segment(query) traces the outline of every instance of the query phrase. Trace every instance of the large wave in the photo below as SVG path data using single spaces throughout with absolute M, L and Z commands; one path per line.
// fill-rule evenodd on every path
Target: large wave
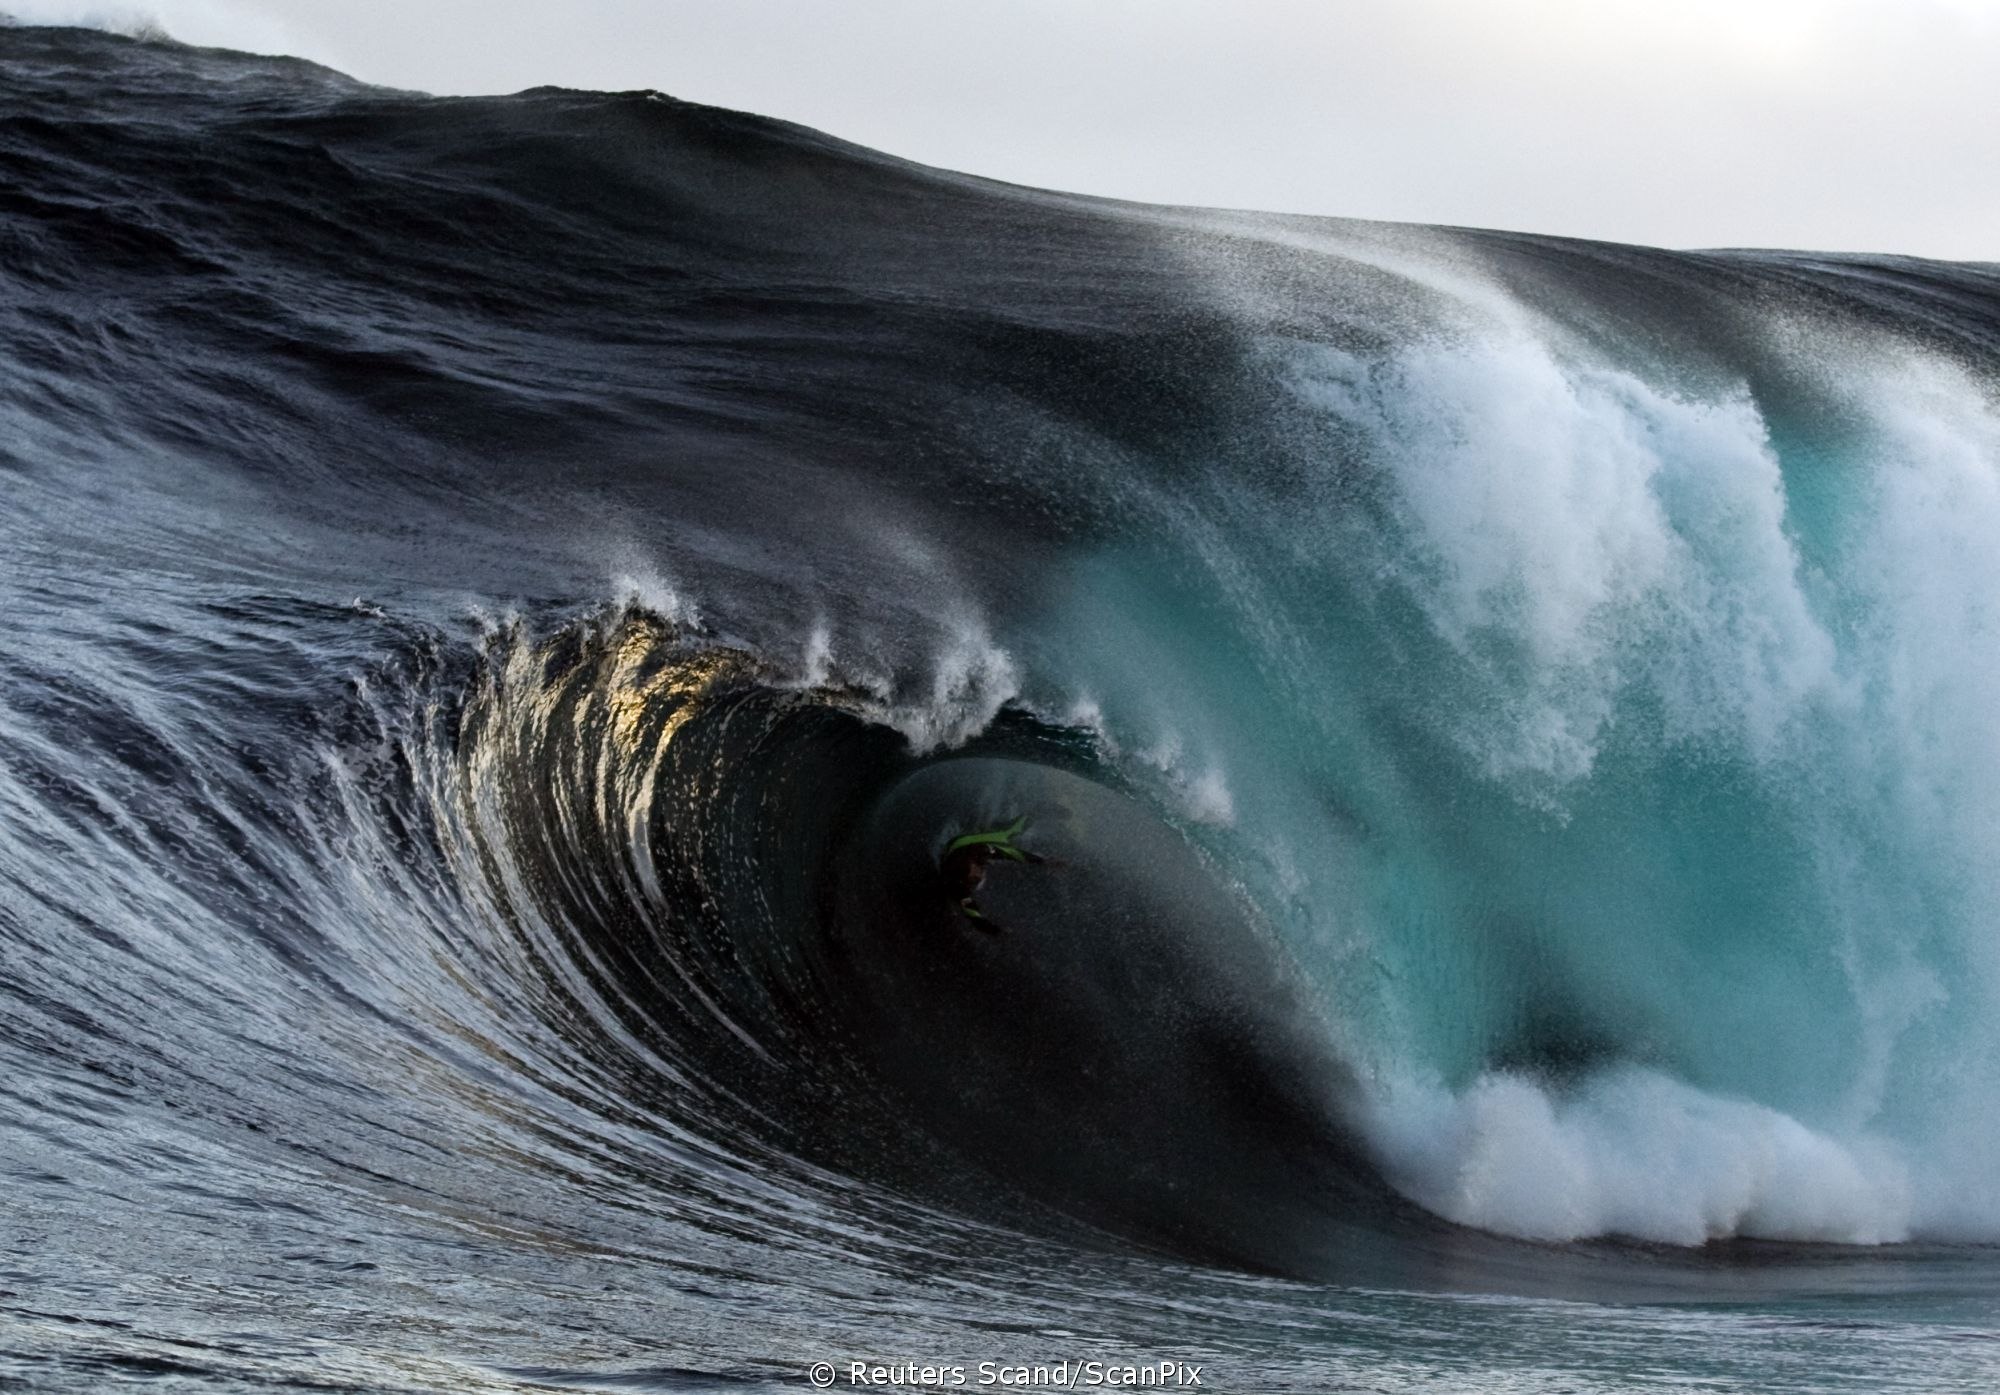
M 795 128 L 639 93 L 436 99 L 378 91 L 306 65 L 58 30 L 0 30 L 0 415 L 9 609 L 0 700 L 9 1060 L 42 1156 L 167 1144 L 132 1184 L 160 1215 L 173 1188 L 265 1172 L 282 1134 L 359 1198 L 463 1216 L 493 1195 L 522 1228 L 556 1227 L 529 1176 L 563 1176 L 581 1199 L 715 1235 L 853 1253 L 989 1226 L 1281 1272 L 1535 1291 L 1611 1284 L 1593 1251 L 1497 1242 L 1632 1241 L 1633 1283 L 1706 1284 L 1670 1248 L 1752 1239 L 1867 1245 L 2000 1240 L 2000 741 L 1998 271 L 1887 258 L 1656 252 L 1547 238 L 1111 205 L 921 169 Z M 950 837 L 1024 814 L 1044 865 L 994 870 L 989 937 L 956 911 L 935 870 Z M 127 1084 L 81 1143 L 75 1094 L 100 1066 Z

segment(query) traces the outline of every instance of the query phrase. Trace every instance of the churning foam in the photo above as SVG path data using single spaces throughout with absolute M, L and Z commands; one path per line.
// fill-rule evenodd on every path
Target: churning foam
M 1495 780 L 1530 775 L 1557 785 L 1588 777 L 1619 692 L 1635 679 L 1652 683 L 1677 734 L 1701 739 L 1725 733 L 1756 755 L 1771 751 L 1786 726 L 1832 680 L 1833 645 L 1809 606 L 1788 532 L 1780 465 L 1762 419 L 1746 395 L 1704 402 L 1676 397 L 1622 370 L 1566 363 L 1547 345 L 1519 328 L 1464 344 L 1423 343 L 1381 361 L 1318 346 L 1298 351 L 1289 364 L 1292 388 L 1303 400 L 1365 431 L 1376 467 L 1389 483 L 1391 536 L 1376 565 L 1381 582 L 1405 589 L 1482 690 L 1460 706 L 1456 737 Z
M 1635 931 L 1686 935 L 1688 964 L 1733 964 L 1780 996 L 1772 1014 L 1810 1023 L 1843 1077 L 1833 1095 L 1782 1109 L 1707 1082 L 1686 1063 L 1786 1041 L 1718 1039 L 1700 984 L 1665 985 L 1643 1003 L 1672 1068 L 1606 1064 L 1562 1080 L 1492 1068 L 1440 1085 L 1420 1027 L 1378 1047 L 1382 1084 L 1359 1119 L 1388 1176 L 1409 1195 L 1450 1220 L 1545 1241 L 1615 1234 L 1683 1245 L 1729 1235 L 1858 1243 L 2000 1236 L 2000 771 L 2000 415 L 1989 387 L 1898 344 L 1817 343 L 1790 372 L 1837 396 L 1852 418 L 1804 450 L 1780 437 L 1747 390 L 1687 394 L 1561 349 L 1523 320 L 1368 358 L 1323 345 L 1289 347 L 1282 370 L 1297 400 L 1345 427 L 1374 489 L 1369 526 L 1339 535 L 1368 553 L 1340 574 L 1406 600 L 1447 662 L 1433 670 L 1451 696 L 1411 711 L 1456 747 L 1471 783 L 1507 793 L 1522 811 L 1519 851 L 1548 845 L 1531 826 L 1589 792 L 1612 743 L 1653 742 L 1634 770 L 1755 792 L 1772 821 L 1768 846 L 1809 889 L 1810 927 L 1733 926 L 1718 950 L 1713 926 L 1634 915 L 1607 879 L 1599 926 L 1537 940 L 1550 983 L 1610 983 Z M 1495 924 L 1533 925 L 1538 906 L 1493 889 Z M 1410 928 L 1327 895 L 1332 914 L 1379 917 L 1361 932 L 1385 940 Z M 1489 925 L 1464 925 L 1455 952 L 1478 964 Z M 1383 1020 L 1436 1022 L 1437 1011 L 1407 1002 Z M 1489 994 L 1526 991 L 1503 975 L 1482 980 Z M 1821 516 L 1794 516 L 1802 485 Z M 1695 882 L 1716 869 L 1695 862 L 1678 874 Z M 1440 880 L 1472 875 L 1433 863 Z
M 807 634 L 791 684 L 811 688 L 830 686 L 866 695 L 864 705 L 870 717 L 900 732 L 918 755 L 963 744 L 987 728 L 1005 706 L 1019 695 L 1019 678 L 1014 658 L 992 639 L 984 623 L 960 609 L 943 617 L 932 650 L 912 673 L 910 656 L 876 651 L 856 641 L 843 647 L 825 617 L 816 620 Z
M 1550 1242 L 1612 1235 L 1689 1246 L 1728 1236 L 1877 1245 L 1910 1238 L 1915 1220 L 1908 1170 L 1897 1148 L 1879 1139 L 1836 1140 L 1766 1106 L 1705 1093 L 1653 1070 L 1623 1066 L 1561 1090 L 1520 1074 L 1490 1072 L 1462 1092 L 1407 1081 L 1383 1091 L 1367 1105 L 1363 1123 L 1389 1178 L 1411 1198 L 1450 1220 L 1498 1233 Z

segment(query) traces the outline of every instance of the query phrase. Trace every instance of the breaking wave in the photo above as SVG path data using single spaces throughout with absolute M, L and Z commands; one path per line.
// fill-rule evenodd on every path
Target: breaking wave
M 58 1261 L 87 1283 L 135 1264 L 90 1208 L 124 1208 L 149 1272 L 208 1275 L 190 1310 L 158 1290 L 150 1321 L 274 1300 L 223 1272 L 265 1253 L 417 1272 L 462 1245 L 504 1279 L 531 1251 L 546 1295 L 588 1255 L 673 1254 L 689 1305 L 728 1315 L 768 1253 L 825 1268 L 818 1297 L 1020 1239 L 1323 1280 L 1528 1293 L 1699 1292 L 1825 1283 L 1826 1247 L 2000 1240 L 2000 647 L 2000 272 L 1890 258 L 1659 252 L 1547 238 L 1098 204 L 919 168 L 792 127 L 640 93 L 437 99 L 372 89 L 310 65 L 64 30 L 0 29 L 0 470 L 8 480 L 0 661 L 0 992 L 15 1197 L 68 1230 Z M 972 922 L 937 872 L 951 838 L 1023 816 L 1039 864 L 995 866 Z M 381 1348 L 404 1305 L 377 1294 L 351 1318 Z

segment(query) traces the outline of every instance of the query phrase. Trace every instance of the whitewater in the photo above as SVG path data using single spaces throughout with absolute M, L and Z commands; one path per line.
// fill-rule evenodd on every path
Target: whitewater
M 373 88 L 311 64 L 73 29 L 0 27 L 0 1388 L 802 1389 L 812 1362 L 1191 1361 L 1223 1390 L 1990 1390 L 2000 1361 L 2000 266 L 1877 256 L 1646 249 L 1554 237 L 1112 203 L 927 169 L 790 125 L 641 92 L 438 98 Z M 991 873 L 984 934 L 939 889 L 949 840 L 1024 815 L 1041 863 Z

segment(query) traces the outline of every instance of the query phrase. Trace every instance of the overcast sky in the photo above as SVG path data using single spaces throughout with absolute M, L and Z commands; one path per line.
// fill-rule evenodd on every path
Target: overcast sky
M 29 18 L 150 15 L 183 40 L 302 54 L 379 83 L 446 93 L 504 92 L 538 84 L 641 89 L 788 118 L 916 160 L 1014 181 L 1135 199 L 1522 229 L 1679 246 L 1790 246 L 2000 260 L 2000 0 L 948 0 L 0 0 L 0 10 Z

